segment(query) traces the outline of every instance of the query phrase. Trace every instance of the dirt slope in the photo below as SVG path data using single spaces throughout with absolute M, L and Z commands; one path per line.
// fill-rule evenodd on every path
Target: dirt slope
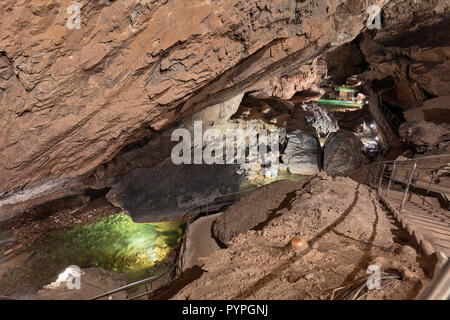
M 202 276 L 178 292 L 172 299 L 330 299 L 333 289 L 354 283 L 356 279 L 366 276 L 367 266 L 379 262 L 382 271 L 403 276 L 403 280 L 382 280 L 382 290 L 368 292 L 363 299 L 410 299 L 415 297 L 423 285 L 428 280 L 423 268 L 428 266 L 426 262 L 412 247 L 407 246 L 404 238 L 367 187 L 347 178 L 331 178 L 322 176 L 313 179 L 309 185 L 286 201 L 284 207 L 280 207 L 275 218 L 259 231 L 251 230 L 237 236 L 228 242 L 229 247 L 215 252 L 211 256 L 202 259 L 204 263 Z M 297 254 L 286 248 L 291 238 L 298 235 L 305 237 L 310 245 L 306 251 Z M 359 296 L 367 292 L 364 286 Z

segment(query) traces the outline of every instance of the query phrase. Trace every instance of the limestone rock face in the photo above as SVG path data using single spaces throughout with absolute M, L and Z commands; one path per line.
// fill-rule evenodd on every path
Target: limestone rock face
M 0 220 L 28 207 L 81 190 L 129 171 L 146 161 L 136 159 L 138 152 L 129 145 L 163 130 L 169 130 L 170 126 L 206 107 L 222 103 L 247 92 L 258 92 L 274 78 L 270 92 L 277 96 L 288 96 L 306 80 L 306 88 L 317 79 L 301 68 L 332 49 L 353 40 L 365 26 L 368 15 L 365 11 L 369 5 L 384 6 L 399 0 L 336 0 L 320 1 L 272 0 L 176 1 L 168 0 L 92 1 L 52 0 L 25 1 L 3 0 L 0 9 L 0 170 Z M 70 29 L 66 25 L 73 11 L 67 11 L 73 4 L 80 4 L 80 28 Z M 403 17 L 403 30 L 409 29 L 413 15 L 408 10 Z M 150 147 L 159 144 L 149 139 L 142 142 Z M 431 12 L 436 11 L 436 5 L 421 10 Z
M 325 77 L 327 73 L 327 67 L 325 61 L 320 59 L 315 59 L 310 63 L 302 66 L 289 72 L 284 73 L 269 80 L 261 84 L 262 89 L 258 89 L 250 94 L 254 97 L 264 99 L 274 97 L 280 98 L 285 100 L 289 100 L 298 92 L 305 91 L 313 89 L 317 89 L 319 84 L 323 77 Z
M 267 220 L 272 218 L 271 215 L 275 211 L 286 201 L 295 196 L 295 191 L 301 189 L 302 183 L 284 180 L 274 182 L 257 189 L 245 196 L 245 201 L 240 201 L 232 205 L 213 222 L 211 230 L 213 237 L 221 243 L 227 245 L 232 238 L 239 234 L 264 224 Z
M 365 32 L 360 47 L 373 70 L 372 74 L 373 78 L 390 83 L 378 90 L 384 100 L 395 106 L 407 109 L 418 107 L 430 96 L 444 96 L 450 94 L 450 40 L 447 33 L 450 28 L 450 3 L 444 0 L 424 1 L 415 1 L 395 0 L 389 2 L 383 9 L 383 27 L 374 34 L 370 32 Z M 405 21 L 409 21 L 410 28 L 405 29 Z
M 334 81 L 338 82 L 344 82 L 349 76 L 354 75 L 360 74 L 364 71 L 365 63 L 365 58 L 361 51 L 356 43 L 352 43 L 341 46 L 329 53 L 326 58 L 327 63 L 328 67 L 328 72 L 331 76 Z
M 363 157 L 361 152 L 362 144 L 358 137 L 352 132 L 340 129 L 340 130 L 331 134 L 324 146 L 324 170 L 331 176 L 335 176 L 348 174 L 362 165 Z
M 450 96 L 440 96 L 442 97 L 433 98 L 425 101 L 422 106 L 415 108 L 407 110 L 402 113 L 407 121 L 425 121 L 432 122 L 438 124 L 446 123 L 450 123 Z
M 318 138 L 300 130 L 296 130 L 287 134 L 288 143 L 283 155 L 282 156 L 282 160 L 287 166 L 290 172 L 295 174 L 310 175 L 316 175 L 320 170 L 320 144 Z
M 447 123 L 437 124 L 425 121 L 409 121 L 401 125 L 399 129 L 399 134 L 402 140 L 412 146 L 418 152 L 424 152 L 429 151 L 431 152 L 450 149 L 450 124 Z
M 138 168 L 123 176 L 112 188 L 107 197 L 109 201 L 129 212 L 134 222 L 148 222 L 174 220 L 182 219 L 187 213 L 198 213 L 200 208 L 208 203 L 223 203 L 238 198 L 238 194 L 228 195 L 239 191 L 241 177 L 236 173 L 237 165 L 174 165 L 170 163 L 151 168 Z

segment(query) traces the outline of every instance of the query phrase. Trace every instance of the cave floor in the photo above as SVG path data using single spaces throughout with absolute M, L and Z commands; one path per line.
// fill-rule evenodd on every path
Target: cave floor
M 287 205 L 281 207 L 275 218 L 269 222 L 260 230 L 251 230 L 240 234 L 230 241 L 227 248 L 217 250 L 201 260 L 203 273 L 172 296 L 173 299 L 349 299 L 413 299 L 428 282 L 434 271 L 434 263 L 415 249 L 408 236 L 378 201 L 376 196 L 368 187 L 348 178 L 331 178 L 321 174 L 303 189 L 299 189 Z M 367 277 L 367 268 L 375 263 L 381 267 L 382 271 L 402 278 L 382 280 L 382 289 L 368 291 L 364 282 Z M 288 249 L 289 240 L 298 235 L 302 236 L 309 242 L 309 249 L 299 253 Z M 261 201 L 253 199 L 255 207 Z
M 195 233 L 202 242 L 208 240 L 208 246 L 199 249 L 192 243 L 193 255 L 187 271 L 198 270 L 188 280 L 175 284 L 164 297 L 178 299 L 311 299 L 349 298 L 353 286 L 364 282 L 368 266 L 378 263 L 382 271 L 400 276 L 403 280 L 393 279 L 382 281 L 383 287 L 379 290 L 368 291 L 362 288 L 357 297 L 364 299 L 413 299 L 430 279 L 434 270 L 434 262 L 416 250 L 406 234 L 378 201 L 376 196 L 368 187 L 349 178 L 331 178 L 321 173 L 302 189 L 300 182 L 298 190 L 275 206 L 278 211 L 263 227 L 240 234 L 230 241 L 227 248 L 221 249 L 214 245 L 211 235 L 211 222 L 216 216 L 206 217 L 204 224 L 199 224 Z M 47 217 L 11 220 L 8 226 L 12 228 L 16 241 L 7 245 L 12 252 L 0 258 L 0 295 L 36 299 L 35 291 L 50 282 L 37 276 L 35 270 L 27 270 L 24 275 L 5 282 L 7 274 L 24 264 L 32 254 L 27 248 L 40 236 L 48 231 L 65 230 L 73 223 L 84 224 L 114 212 L 109 204 L 100 200 L 74 210 L 62 211 Z M 305 237 L 310 247 L 304 252 L 298 253 L 286 249 L 291 238 L 298 235 Z M 253 199 L 253 205 L 261 210 L 273 211 L 275 209 L 262 206 L 263 200 Z M 57 297 L 68 297 L 65 292 Z M 11 235 L 7 235 L 5 241 L 9 241 Z M 361 178 L 367 175 L 363 172 Z M 244 198 L 239 201 L 248 201 Z

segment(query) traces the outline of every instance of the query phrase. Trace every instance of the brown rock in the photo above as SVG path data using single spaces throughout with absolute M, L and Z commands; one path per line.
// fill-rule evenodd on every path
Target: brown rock
M 407 256 L 416 256 L 417 252 L 416 251 L 413 247 L 406 245 L 405 245 L 401 247 L 400 254 Z
M 442 96 L 436 98 L 430 99 L 425 101 L 421 107 L 411 109 L 407 110 L 403 113 L 406 121 L 426 121 L 436 123 L 434 124 L 450 123 L 450 96 Z
M 12 253 L 14 250 L 12 247 L 11 249 L 10 249 L 6 251 L 5 251 L 3 255 L 6 256 Z
M 450 72 L 450 49 L 448 40 L 447 31 L 450 27 L 449 10 L 448 1 L 399 1 L 390 1 L 383 9 L 383 25 L 374 38 L 368 30 L 360 47 L 365 56 L 367 61 L 375 72 L 371 74 L 379 80 L 381 85 L 377 88 L 383 99 L 394 105 L 406 109 L 420 107 L 430 94 L 434 96 L 445 96 L 450 94 L 450 80 L 447 76 Z M 402 25 L 409 20 L 411 15 L 416 17 L 414 27 L 406 31 Z
M 421 121 L 409 121 L 401 125 L 399 129 L 399 133 L 402 140 L 415 148 L 417 152 L 434 151 L 444 144 L 450 144 L 450 124 L 443 123 L 441 124 L 436 124 L 431 122 Z
M 297 274 L 293 274 L 295 273 L 291 274 L 290 274 L 288 278 L 287 277 L 288 282 L 293 283 L 297 282 L 300 278 L 301 277 Z
M 318 86 L 322 78 L 327 72 L 326 64 L 323 60 L 315 59 L 310 63 L 305 65 L 269 80 L 261 84 L 262 89 L 251 93 L 251 96 L 264 99 L 265 98 L 277 97 L 286 100 L 291 99 L 297 92 L 309 90 Z
M 277 181 L 257 189 L 244 197 L 245 201 L 241 201 L 228 207 L 226 211 L 215 220 L 212 225 L 212 234 L 215 239 L 226 244 L 237 235 L 254 228 L 258 229 L 264 226 L 267 220 L 272 218 L 271 215 L 273 215 L 271 208 L 276 208 L 281 205 L 287 194 L 291 194 L 301 187 L 297 182 L 285 180 L 283 181 Z M 270 193 L 270 197 L 266 196 Z
M 407 280 L 416 279 L 420 277 L 415 273 L 411 271 L 406 267 L 405 266 L 401 266 L 399 270 L 400 270 L 402 277 L 405 280 Z
M 301 252 L 305 250 L 309 247 L 308 242 L 304 238 L 300 236 L 295 236 L 297 237 L 293 237 L 290 242 L 291 248 L 296 252 Z

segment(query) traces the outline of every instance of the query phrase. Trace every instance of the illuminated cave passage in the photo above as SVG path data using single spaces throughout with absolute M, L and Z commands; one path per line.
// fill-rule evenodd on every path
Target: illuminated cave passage
M 432 190 L 433 182 L 442 191 L 449 179 L 447 158 L 432 158 L 423 176 L 430 182 L 427 190 L 409 169 L 399 170 L 404 180 L 394 180 L 397 170 L 387 165 L 373 166 L 380 161 L 410 161 L 421 157 L 450 155 L 449 7 L 447 1 L 374 1 L 381 6 L 382 28 L 369 29 L 365 1 L 216 1 L 151 1 L 88 3 L 82 8 L 80 29 L 68 29 L 63 20 L 64 5 L 29 5 L 7 0 L 0 16 L 20 21 L 19 26 L 0 18 L 0 160 L 0 289 L 0 298 L 27 299 L 86 299 L 150 277 L 164 275 L 137 287 L 108 294 L 100 299 L 154 298 L 195 299 L 346 299 L 352 297 L 372 299 L 413 299 L 423 285 L 429 283 L 442 265 L 442 253 L 450 248 L 449 240 L 435 235 L 449 232 L 445 216 L 429 217 L 449 208 L 446 193 Z M 410 210 L 408 218 L 430 233 L 421 238 L 400 220 L 394 208 L 377 195 L 371 181 L 379 173 L 378 187 Z M 367 267 L 381 264 L 393 282 L 378 292 L 367 292 L 357 281 L 367 275 Z M 76 284 L 79 267 L 82 289 L 72 290 L 66 286 L 69 280 Z M 290 246 L 292 239 L 300 241 L 300 246 Z

